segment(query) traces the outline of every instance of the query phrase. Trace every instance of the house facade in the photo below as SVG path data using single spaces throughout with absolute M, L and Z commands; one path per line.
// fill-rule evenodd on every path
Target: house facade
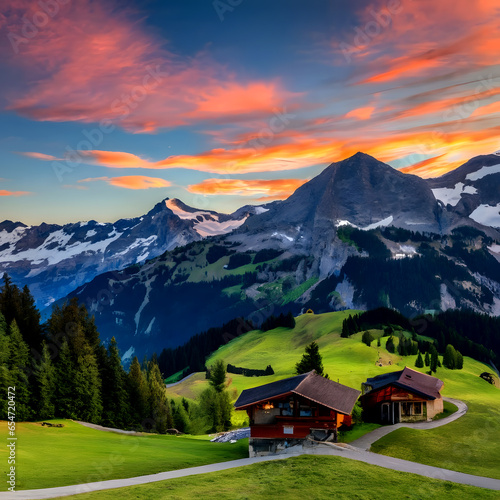
M 387 424 L 393 424 L 401 422 L 413 422 L 430 420 L 436 415 L 443 411 L 443 400 L 440 392 L 444 384 L 440 379 L 405 367 L 404 370 L 381 375 L 368 379 L 362 386 L 362 394 L 360 399 L 363 410 L 364 420 Z
M 302 443 L 307 439 L 312 442 L 317 441 L 336 441 L 338 428 L 342 425 L 351 425 L 351 412 L 360 394 L 359 391 L 324 378 L 312 372 L 285 379 L 243 391 L 235 404 L 236 410 L 246 410 L 250 421 L 249 457 L 261 456 L 276 453 L 290 446 Z

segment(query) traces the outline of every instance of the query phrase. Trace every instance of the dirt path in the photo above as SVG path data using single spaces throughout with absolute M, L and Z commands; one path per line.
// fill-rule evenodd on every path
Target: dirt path
M 178 385 L 187 380 L 191 377 L 197 373 L 195 372 L 188 375 L 182 379 L 174 383 L 168 384 L 165 386 L 167 389 Z
M 350 443 L 350 445 L 363 450 L 369 450 L 372 444 L 384 436 L 400 428 L 405 427 L 423 430 L 435 428 L 449 423 L 463 416 L 468 410 L 467 405 L 462 401 L 450 398 L 443 398 L 443 400 L 453 404 L 458 407 L 458 411 L 447 417 L 429 422 L 411 423 L 400 423 L 381 427 L 373 431 Z
M 421 429 L 435 428 L 451 422 L 464 415 L 467 410 L 467 405 L 459 400 L 444 398 L 459 408 L 453 415 L 437 421 L 414 424 L 398 424 L 377 429 L 348 445 L 344 447 L 324 444 L 315 448 L 303 448 L 299 450 L 291 450 L 288 454 L 265 457 L 249 458 L 178 470 L 126 479 L 113 480 L 54 488 L 34 490 L 26 490 L 13 493 L 0 492 L 0 500 L 30 500 L 47 499 L 123 487 L 133 486 L 177 478 L 226 470 L 262 462 L 285 459 L 306 454 L 339 456 L 398 471 L 412 473 L 430 478 L 450 481 L 455 483 L 476 486 L 500 491 L 500 480 L 467 474 L 377 454 L 366 451 L 365 447 L 396 429 L 404 426 Z M 119 431 L 80 422 L 84 425 L 102 430 Z M 126 433 L 132 431 L 120 431 Z

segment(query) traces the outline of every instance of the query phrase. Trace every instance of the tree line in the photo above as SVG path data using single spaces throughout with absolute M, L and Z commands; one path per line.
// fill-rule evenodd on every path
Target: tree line
M 156 359 L 146 360 L 141 364 L 135 356 L 127 373 L 122 365 L 116 341 L 113 337 L 107 347 L 102 343 L 93 318 L 76 298 L 61 306 L 55 306 L 46 324 L 40 324 L 40 317 L 28 288 L 21 290 L 4 274 L 3 285 L 0 289 L 0 419 L 7 419 L 7 387 L 15 387 L 16 421 L 45 420 L 56 418 L 66 418 L 85 421 L 110 427 L 160 433 L 165 433 L 177 426 L 184 432 L 205 432 L 228 427 L 230 412 L 229 397 L 205 393 L 199 405 L 184 400 L 177 404 L 167 398 L 163 376 Z

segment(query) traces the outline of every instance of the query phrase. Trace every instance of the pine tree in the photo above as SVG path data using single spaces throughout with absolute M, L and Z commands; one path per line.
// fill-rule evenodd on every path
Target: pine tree
M 419 352 L 415 363 L 415 367 L 419 368 L 423 368 L 424 366 L 424 361 L 423 361 L 421 353 Z
M 388 339 L 386 343 L 386 350 L 390 353 L 395 353 L 395 348 L 394 339 L 392 335 L 388 338 Z
M 430 359 L 429 352 L 428 350 L 425 354 L 425 366 L 428 367 L 430 366 Z
M 438 353 L 436 347 L 433 345 L 431 345 L 430 352 L 430 371 L 432 372 L 436 372 L 438 367 L 439 360 L 438 357 Z
M 463 369 L 463 355 L 458 351 L 456 351 L 456 369 L 461 370 L 459 369 Z
M 75 375 L 75 366 L 71 354 L 69 345 L 66 339 L 64 339 L 55 364 L 56 382 L 56 403 L 55 416 L 74 419 L 78 418 L 73 405 L 73 400 L 75 393 L 74 381 Z
M 162 434 L 165 434 L 168 429 L 173 427 L 173 423 L 170 405 L 169 401 L 166 396 L 165 385 L 157 363 L 150 361 L 148 365 L 147 380 L 148 380 L 149 394 L 150 418 L 153 424 L 152 431 Z
M 456 367 L 456 352 L 454 348 L 450 343 L 446 347 L 443 357 L 443 366 L 450 369 L 455 369 Z
M 41 359 L 35 370 L 35 376 L 37 391 L 37 411 L 36 411 L 38 419 L 52 419 L 55 415 L 55 402 L 56 380 L 56 371 L 53 365 L 47 344 L 43 341 Z
M 371 346 L 371 342 L 375 339 L 374 338 L 369 331 L 365 331 L 362 336 L 362 342 L 366 344 L 369 348 Z
M 149 395 L 148 386 L 137 357 L 134 357 L 128 373 L 128 378 L 130 413 L 130 420 L 133 425 L 141 429 L 143 428 L 143 423 L 148 416 L 149 412 Z
M 226 372 L 226 368 L 222 360 L 217 360 L 210 370 L 209 381 L 210 385 L 219 393 L 223 391 L 225 384 Z
M 7 414 L 8 410 L 7 405 L 8 387 L 12 385 L 9 367 L 10 350 L 9 339 L 7 333 L 7 326 L 3 315 L 0 311 L 0 420 L 7 420 Z
M 107 352 L 104 349 L 104 366 L 101 373 L 103 383 L 102 388 L 103 410 L 103 423 L 107 426 L 120 428 L 124 428 L 128 419 L 129 411 L 129 407 L 128 394 L 126 390 L 126 374 L 122 366 L 116 340 L 113 336 L 110 342 Z
M 25 343 L 15 320 L 14 319 L 9 328 L 9 334 L 8 338 L 9 348 L 9 360 L 8 364 L 11 384 L 16 388 L 16 419 L 19 421 L 25 421 L 30 419 L 32 415 L 31 404 L 31 394 L 28 376 L 30 369 L 29 349 L 27 344 Z
M 85 340 L 78 352 L 75 368 L 75 376 L 74 380 L 75 396 L 73 400 L 74 407 L 78 418 L 87 422 L 100 423 L 102 414 L 101 382 L 96 357 L 91 348 Z
M 305 352 L 300 360 L 297 364 L 296 362 L 295 371 L 296 374 L 303 374 L 315 370 L 317 374 L 328 378 L 328 375 L 324 371 L 321 354 L 319 352 L 319 348 L 316 342 L 314 341 L 305 347 Z

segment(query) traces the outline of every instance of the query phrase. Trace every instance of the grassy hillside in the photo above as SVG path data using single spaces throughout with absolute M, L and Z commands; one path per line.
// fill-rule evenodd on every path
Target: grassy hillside
M 17 423 L 17 468 L 18 490 L 53 487 L 112 479 L 125 478 L 248 457 L 248 440 L 242 440 L 235 444 L 212 443 L 205 437 L 199 438 L 152 435 L 130 436 L 90 429 L 72 421 L 60 420 L 64 428 L 48 428 L 36 423 Z M 7 447 L 2 447 L 0 458 L 3 464 L 7 464 Z M 0 424 L 0 435 L 7 436 L 7 423 L 3 421 Z
M 498 492 L 426 478 L 412 474 L 398 472 L 338 457 L 303 456 L 289 459 L 263 463 L 226 471 L 170 480 L 151 484 L 68 497 L 80 500 L 114 499 L 118 496 L 124 500 L 143 498 L 154 499 L 192 499 L 217 500 L 286 498 L 295 499 L 305 498 L 320 499 L 324 498 L 370 500 L 393 498 L 418 499 L 432 499 L 455 498 L 475 500 L 479 498 L 485 500 L 498 498 Z
M 299 361 L 306 345 L 315 339 L 318 343 L 326 371 L 333 380 L 358 389 L 367 378 L 401 369 L 406 365 L 415 369 L 416 356 L 401 357 L 397 354 L 390 354 L 385 349 L 386 337 L 381 338 L 381 347 L 377 347 L 376 339 L 369 348 L 361 342 L 361 332 L 346 339 L 340 337 L 341 326 L 344 318 L 354 311 L 345 311 L 318 315 L 304 315 L 297 318 L 297 326 L 292 330 L 281 328 L 264 333 L 259 331 L 250 332 L 222 347 L 209 358 L 208 365 L 219 359 L 231 364 L 248 368 L 264 368 L 270 363 L 275 371 L 274 376 L 251 378 L 230 374 L 227 379 L 234 399 L 244 389 L 293 375 L 295 362 Z M 465 356 L 463 370 L 457 371 L 439 368 L 436 375 L 444 381 L 443 395 L 464 400 L 470 406 L 469 414 L 444 427 L 430 431 L 401 429 L 374 444 L 374 450 L 389 455 L 468 473 L 500 478 L 500 449 L 497 445 L 500 440 L 500 390 L 493 386 L 479 378 L 479 374 L 492 368 Z M 196 397 L 207 385 L 203 374 L 198 374 L 187 381 L 169 390 L 172 396 Z M 247 414 L 243 412 L 236 412 L 235 422 L 243 423 Z M 371 333 L 376 337 L 383 333 L 375 330 Z

